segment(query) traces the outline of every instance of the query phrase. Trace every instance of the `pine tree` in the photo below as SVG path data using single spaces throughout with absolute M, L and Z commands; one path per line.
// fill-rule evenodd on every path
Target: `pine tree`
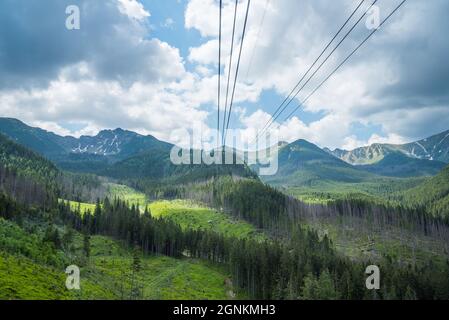
M 417 298 L 416 294 L 413 289 L 412 290 L 410 286 L 407 286 L 407 288 L 404 296 L 404 300 L 417 300 Z
M 316 299 L 317 293 L 317 281 L 315 277 L 312 273 L 309 273 L 304 279 L 304 284 L 302 288 L 301 297 L 302 300 L 312 300 Z
M 136 246 L 133 251 L 132 271 L 131 280 L 131 291 L 130 298 L 133 300 L 139 299 L 141 296 L 141 287 L 137 279 L 138 275 L 141 270 L 141 262 L 139 248 Z
M 68 228 L 66 232 L 64 234 L 62 238 L 62 246 L 63 246 L 65 250 L 70 251 L 74 236 L 74 232 L 72 228 Z
M 90 257 L 91 249 L 90 239 L 90 235 L 86 234 L 84 234 L 83 239 L 83 251 L 86 258 L 88 258 Z
M 322 300 L 334 300 L 338 299 L 338 295 L 336 291 L 334 282 L 331 276 L 331 275 L 327 269 L 325 269 L 320 275 L 318 279 L 317 286 L 317 297 L 315 298 Z

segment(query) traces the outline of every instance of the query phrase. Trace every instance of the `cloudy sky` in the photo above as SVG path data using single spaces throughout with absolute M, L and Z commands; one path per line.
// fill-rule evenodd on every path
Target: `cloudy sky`
M 96 134 L 100 129 L 121 127 L 181 144 L 186 142 L 185 130 L 193 127 L 216 128 L 217 111 L 218 0 L 1 0 L 0 5 L 0 116 L 18 118 L 28 124 L 66 135 Z M 321 146 L 352 148 L 374 142 L 399 143 L 425 137 L 449 129 L 449 65 L 447 61 L 449 20 L 449 0 L 408 0 L 384 27 L 290 119 L 278 125 L 281 140 L 306 139 Z M 251 4 L 231 125 L 249 136 L 264 124 L 361 0 L 253 0 Z M 369 33 L 364 19 L 289 108 L 286 116 Z M 226 72 L 231 38 L 234 1 L 224 0 L 223 19 L 223 67 Z M 66 8 L 69 4 L 80 7 L 81 30 L 66 30 Z M 381 20 L 387 16 L 401 0 L 378 0 Z M 247 0 L 241 0 L 238 6 L 236 52 L 242 28 Z M 363 14 L 372 0 L 366 0 L 357 17 Z

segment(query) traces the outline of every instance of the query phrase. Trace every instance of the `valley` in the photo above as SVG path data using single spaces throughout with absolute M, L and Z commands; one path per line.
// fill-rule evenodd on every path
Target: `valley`
M 449 284 L 440 280 L 448 274 L 449 242 L 447 168 L 444 156 L 434 161 L 427 156 L 405 151 L 410 149 L 388 147 L 389 152 L 375 157 L 366 150 L 366 160 L 361 160 L 362 151 L 357 151 L 357 166 L 348 162 L 356 156 L 338 156 L 305 140 L 279 144 L 279 170 L 275 176 L 259 177 L 246 165 L 212 166 L 174 166 L 169 162 L 168 153 L 171 145 L 149 136 L 143 136 L 121 129 L 101 131 L 96 137 L 61 137 L 38 128 L 29 127 L 17 120 L 1 118 L 0 134 L 0 269 L 6 276 L 0 277 L 1 299 L 308 299 L 333 298 L 366 299 L 373 297 L 363 286 L 363 269 L 366 264 L 375 263 L 387 270 L 385 286 L 376 297 L 386 299 L 413 297 L 424 299 L 448 298 L 439 288 Z M 65 267 L 72 264 L 80 266 L 82 291 L 65 290 Z M 306 288 L 311 282 L 320 287 L 331 285 L 322 293 Z M 30 287 L 26 279 L 37 284 Z

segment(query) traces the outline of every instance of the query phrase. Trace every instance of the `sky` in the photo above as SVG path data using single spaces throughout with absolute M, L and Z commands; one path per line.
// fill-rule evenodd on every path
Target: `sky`
M 218 0 L 1 0 L 0 5 L 0 116 L 17 118 L 32 126 L 37 126 L 62 135 L 93 135 L 104 129 L 124 128 L 181 145 L 189 143 L 188 131 L 198 127 L 207 135 L 216 128 L 217 116 L 218 50 Z M 283 142 L 305 139 L 322 147 L 351 149 L 373 143 L 402 143 L 423 138 L 449 129 L 449 65 L 447 61 L 449 20 L 449 0 L 408 0 L 389 21 L 290 118 L 281 122 L 370 32 L 366 24 L 376 17 L 376 11 L 370 11 L 273 126 Z M 361 0 L 251 0 L 230 127 L 251 140 L 267 121 Z M 223 0 L 222 83 L 221 115 L 224 109 L 235 0 Z M 247 0 L 239 0 L 231 79 L 234 75 L 245 15 Z M 68 30 L 66 7 L 76 4 L 80 11 L 80 30 Z M 380 0 L 376 3 L 380 19 L 385 18 L 401 0 Z M 365 0 L 351 24 L 367 10 L 373 0 Z

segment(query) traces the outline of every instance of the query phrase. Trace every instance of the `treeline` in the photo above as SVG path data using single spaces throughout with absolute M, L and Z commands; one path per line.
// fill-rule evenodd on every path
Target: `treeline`
M 34 180 L 19 173 L 16 169 L 5 167 L 0 164 L 0 194 L 6 194 L 17 200 L 18 202 L 30 205 L 38 205 L 44 207 L 50 206 L 55 203 L 57 199 L 54 192 L 48 190 L 46 186 Z
M 56 202 L 58 198 L 68 199 L 80 202 L 93 202 L 97 199 L 106 197 L 108 191 L 98 177 L 91 175 L 83 174 L 61 173 L 53 177 L 52 182 L 46 182 L 41 179 L 37 179 L 31 176 L 26 173 L 11 166 L 5 166 L 0 163 L 0 191 L 9 195 L 21 203 L 29 205 L 38 205 L 44 207 L 50 206 Z
M 447 219 L 434 216 L 423 208 L 414 208 L 399 204 L 383 204 L 364 199 L 356 198 L 349 196 L 345 199 L 340 199 L 329 202 L 326 204 L 306 204 L 292 197 L 287 197 L 287 212 L 289 217 L 296 223 L 301 223 L 301 221 L 345 221 L 346 224 L 354 223 L 353 227 L 375 230 L 381 230 L 390 227 L 394 227 L 400 230 L 408 231 L 418 235 L 429 236 L 442 240 L 443 243 L 449 243 L 449 222 Z
M 381 284 L 379 290 L 367 290 L 365 281 L 368 276 L 365 271 L 370 262 L 364 264 L 336 255 L 331 244 L 327 238 L 320 240 L 316 233 L 298 229 L 287 243 L 280 244 L 272 243 L 260 243 L 252 241 L 241 241 L 234 244 L 229 265 L 233 278 L 234 283 L 245 290 L 250 297 L 258 299 L 339 299 L 357 300 L 368 299 L 403 299 L 410 300 L 419 299 L 428 300 L 449 298 L 449 263 L 439 266 L 429 262 L 425 265 L 419 267 L 406 265 L 402 266 L 388 259 L 379 264 L 380 269 Z
M 57 189 L 55 182 L 58 178 L 60 174 L 59 170 L 49 161 L 30 150 L 12 141 L 0 134 L 0 166 L 5 178 L 5 185 L 13 180 L 18 182 L 20 180 L 21 187 L 31 188 L 31 185 L 40 185 L 42 189 L 45 189 L 47 194 L 57 194 Z M 24 186 L 25 180 L 29 181 L 30 186 Z M 6 180 L 6 176 L 8 176 L 8 183 Z M 0 188 L 2 187 L 1 180 L 0 181 Z
M 402 203 L 409 208 L 414 208 L 425 211 L 432 215 L 433 217 L 441 219 L 449 224 L 449 165 L 437 175 L 429 179 L 416 187 L 406 191 L 393 194 L 394 199 Z
M 88 234 L 99 234 L 112 237 L 123 240 L 131 246 L 139 245 L 145 253 L 156 253 L 174 257 L 180 257 L 183 247 L 183 234 L 179 226 L 170 221 L 153 218 L 148 210 L 141 214 L 140 209 L 134 205 L 130 207 L 128 203 L 117 199 L 110 201 L 107 197 L 103 203 L 97 202 L 94 212 L 87 212 L 82 214 L 78 211 L 72 212 L 69 203 L 65 202 L 58 203 L 58 209 L 59 215 L 65 225 L 67 224 L 75 229 Z
M 27 176 L 35 178 L 44 184 L 54 178 L 58 175 L 58 170 L 52 162 L 42 157 L 36 153 L 0 134 L 0 163 L 4 166 L 10 166 L 20 171 Z
M 4 193 L 0 192 L 0 217 L 7 219 L 20 219 L 22 212 L 23 206 L 20 205 L 10 197 Z
M 59 187 L 59 198 L 68 199 L 79 202 L 94 203 L 98 199 L 103 199 L 107 196 L 108 190 L 101 178 L 97 176 L 90 174 L 85 174 L 66 172 L 62 172 L 58 179 L 56 183 Z

